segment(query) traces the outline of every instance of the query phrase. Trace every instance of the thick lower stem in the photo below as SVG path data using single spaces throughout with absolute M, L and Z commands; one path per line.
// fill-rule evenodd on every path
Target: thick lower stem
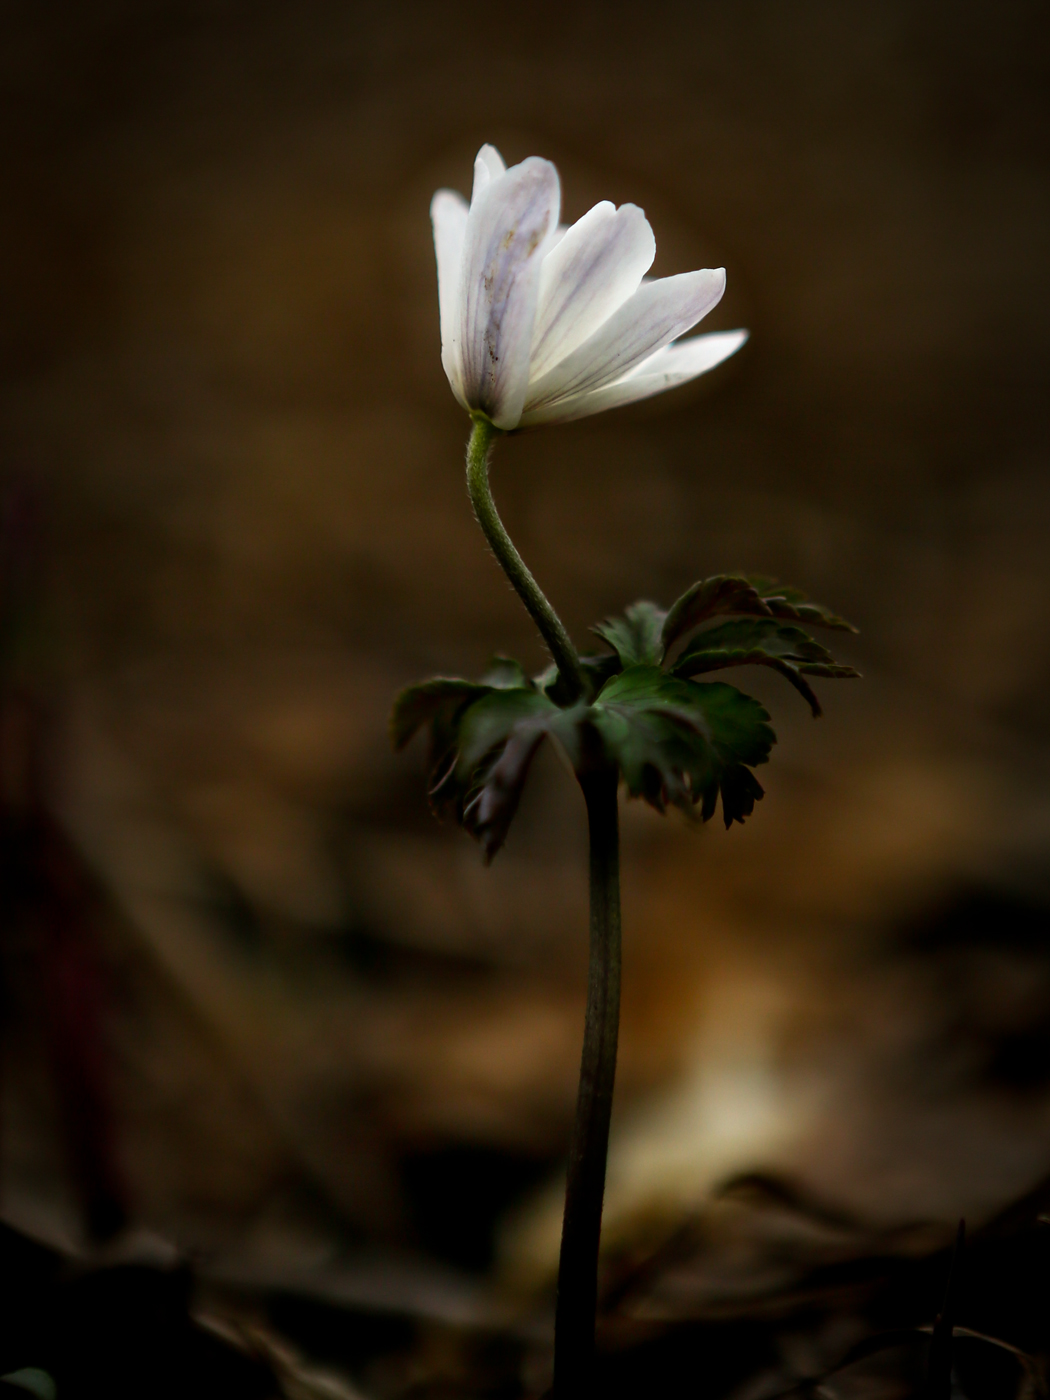
M 485 419 L 476 418 L 468 445 L 467 454 L 467 485 L 475 515 L 494 554 L 544 639 L 570 693 L 567 698 L 574 699 L 586 692 L 586 683 L 579 659 L 568 633 L 522 559 L 506 531 L 495 507 L 488 479 L 488 455 L 498 430 Z
M 590 950 L 587 1007 L 576 1117 L 570 1153 L 560 1258 L 556 1313 L 553 1393 L 556 1400 L 590 1400 L 594 1359 L 598 1258 L 610 1122 L 617 1052 L 621 963 L 621 930 L 619 882 L 618 769 L 604 766 L 580 778 L 587 806 L 590 841 Z

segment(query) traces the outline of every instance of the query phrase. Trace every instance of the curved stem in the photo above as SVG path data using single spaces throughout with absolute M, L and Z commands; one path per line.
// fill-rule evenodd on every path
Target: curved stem
M 590 1395 L 594 1360 L 598 1257 L 618 1038 L 621 962 L 618 806 L 619 768 L 603 762 L 579 774 L 587 807 L 590 841 L 590 947 L 587 1004 L 577 1108 L 570 1153 L 560 1256 L 555 1329 L 554 1400 L 579 1400 Z M 475 514 L 494 554 L 539 629 L 563 678 L 570 702 L 589 693 L 586 677 L 569 635 L 511 541 L 497 513 L 488 480 L 488 456 L 497 431 L 485 418 L 477 417 L 467 449 L 467 484 Z
M 610 1121 L 617 1053 L 621 964 L 621 929 L 619 881 L 618 768 L 604 766 L 579 777 L 587 805 L 590 841 L 590 949 L 587 1005 L 577 1108 L 569 1161 L 560 1258 L 556 1309 L 553 1394 L 556 1400 L 578 1400 L 591 1394 L 594 1357 L 598 1259 Z
M 573 700 L 587 692 L 586 680 L 577 654 L 567 631 L 525 564 L 507 533 L 497 512 L 488 480 L 488 458 L 492 443 L 498 431 L 487 419 L 475 418 L 467 450 L 467 484 L 471 502 L 477 519 L 495 556 L 539 630 L 571 693 L 568 699 Z

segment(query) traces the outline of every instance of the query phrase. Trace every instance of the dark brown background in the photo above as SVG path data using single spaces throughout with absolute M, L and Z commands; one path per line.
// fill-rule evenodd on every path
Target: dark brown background
M 583 810 L 553 758 L 541 765 L 510 844 L 488 872 L 465 836 L 435 826 L 425 809 L 421 753 L 389 754 L 385 718 L 395 689 L 427 671 L 474 674 L 497 648 L 539 665 L 542 653 L 472 524 L 461 478 L 466 424 L 441 373 L 427 201 L 438 185 L 469 189 L 473 151 L 493 140 L 510 162 L 538 152 L 558 163 L 569 218 L 603 197 L 643 204 L 656 232 L 658 274 L 725 264 L 729 291 L 708 325 L 752 329 L 745 351 L 702 382 L 647 405 L 503 443 L 493 479 L 510 531 L 575 634 L 640 594 L 666 602 L 700 574 L 740 568 L 789 578 L 861 625 L 847 650 L 866 680 L 822 688 L 828 716 L 815 726 L 790 692 L 746 675 L 775 712 L 781 739 L 753 822 L 728 834 L 625 809 L 627 953 L 621 1092 L 609 1198 L 609 1241 L 643 1251 L 734 1173 L 757 1170 L 796 1182 L 875 1229 L 927 1221 L 938 1242 L 960 1212 L 985 1220 L 1050 1172 L 1050 969 L 1045 940 L 1050 576 L 1047 422 L 1050 109 L 1042 6 L 794 3 L 608 5 L 139 3 L 6 6 L 3 18 L 0 423 L 5 491 L 39 521 L 33 619 L 18 675 L 47 709 L 47 802 L 97 886 L 114 1153 L 131 1219 L 210 1252 L 216 1271 L 307 1272 L 368 1244 L 483 1266 L 498 1232 L 507 1278 L 548 1280 L 583 1007 Z M 4 1096 L 4 1213 L 20 1225 L 75 1237 L 81 1217 L 40 1020 L 39 979 L 15 972 Z M 757 1286 L 763 1247 L 735 1274 L 715 1235 L 685 1300 Z

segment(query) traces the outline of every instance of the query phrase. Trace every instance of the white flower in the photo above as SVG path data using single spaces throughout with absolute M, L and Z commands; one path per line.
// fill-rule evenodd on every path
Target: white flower
M 705 269 L 657 280 L 644 279 L 655 257 L 655 238 L 641 208 L 601 201 L 570 228 L 559 227 L 560 185 L 554 164 L 534 156 L 507 170 L 496 148 L 486 144 L 477 155 L 471 204 L 455 191 L 439 190 L 431 205 L 438 273 L 442 362 L 454 394 L 466 410 L 483 412 L 500 430 L 572 419 L 647 397 L 704 374 L 737 350 L 748 336 L 746 331 L 714 333 L 671 344 L 716 306 L 725 288 L 725 269 Z

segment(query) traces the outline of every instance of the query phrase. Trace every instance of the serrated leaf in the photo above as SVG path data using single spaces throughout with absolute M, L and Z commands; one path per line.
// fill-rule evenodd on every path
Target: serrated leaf
M 666 649 L 672 647 L 677 640 L 702 622 L 712 617 L 734 612 L 743 613 L 756 610 L 761 614 L 768 615 L 768 611 L 762 603 L 757 590 L 744 576 L 716 575 L 707 579 L 696 582 L 677 599 L 668 612 L 663 625 L 662 639 Z
M 505 842 L 512 821 L 517 811 L 532 761 L 547 733 L 542 724 L 522 723 L 511 733 L 480 784 L 464 802 L 460 817 L 462 824 L 481 844 L 487 864 Z
M 748 816 L 763 792 L 749 768 L 766 761 L 775 738 L 766 710 L 756 701 L 724 683 L 699 683 L 666 674 L 656 666 L 636 664 L 608 682 L 589 712 L 589 721 L 600 734 L 608 757 L 619 764 L 630 794 L 640 796 L 661 812 L 671 803 L 688 811 L 699 802 L 703 819 L 710 819 L 720 794 L 726 827 Z
M 724 668 L 753 664 L 771 667 L 784 677 L 808 702 L 815 718 L 822 713 L 818 698 L 804 678 L 806 674 L 834 678 L 847 678 L 860 676 L 853 667 L 836 664 L 827 649 L 801 629 L 772 619 L 740 618 L 716 625 L 696 634 L 678 657 L 672 668 L 674 675 L 689 677 Z
M 749 580 L 774 617 L 856 634 L 858 630 L 854 625 L 822 605 L 814 603 L 800 590 L 764 576 L 749 576 Z
M 431 790 L 432 803 L 439 812 L 452 814 L 480 843 L 489 862 L 503 844 L 520 800 L 531 764 L 544 738 L 556 733 L 572 754 L 579 748 L 575 740 L 576 724 L 587 708 L 581 704 L 570 711 L 559 709 L 547 696 L 532 688 L 492 690 L 460 714 L 454 746 L 454 757 Z
M 533 688 L 533 682 L 529 679 L 520 663 L 516 659 L 498 654 L 492 657 L 488 669 L 481 679 L 481 685 L 497 689 Z
M 459 725 L 457 771 L 461 780 L 465 780 L 492 749 L 505 741 L 517 725 L 526 720 L 550 717 L 558 713 L 557 708 L 547 696 L 530 688 L 493 690 L 472 704 L 463 714 Z
M 391 740 L 396 751 L 403 749 L 419 729 L 487 694 L 491 687 L 487 684 L 472 682 L 459 678 L 435 677 L 405 689 L 395 699 L 390 722 Z
M 753 813 L 755 802 L 763 798 L 764 790 L 749 768 L 743 765 L 730 765 L 722 774 L 720 786 L 725 824 L 728 831 L 734 821 L 743 824 L 744 820 Z
M 639 664 L 660 665 L 665 651 L 662 635 L 666 612 L 650 601 L 641 600 L 629 606 L 623 615 L 607 619 L 591 629 L 610 645 L 619 657 L 623 667 Z
M 717 575 L 692 585 L 671 607 L 663 624 L 662 639 L 666 650 L 696 627 L 714 617 L 727 615 L 773 617 L 853 632 L 857 631 L 852 625 L 820 605 L 809 602 L 799 590 L 782 585 L 763 577 L 747 577 L 736 575 Z
M 391 726 L 395 747 L 402 748 L 419 728 L 429 725 L 431 742 L 431 800 L 436 810 L 453 814 L 481 843 L 489 861 L 504 842 L 532 762 L 544 738 L 557 737 L 578 774 L 583 775 L 597 762 L 617 762 L 632 795 L 642 796 L 661 812 L 671 803 L 710 819 L 720 798 L 726 826 L 745 819 L 764 792 L 750 769 L 767 760 L 774 735 L 762 705 L 731 686 L 693 678 L 726 667 L 757 663 L 777 670 L 805 697 L 816 715 L 821 708 L 805 676 L 844 677 L 857 675 L 794 623 L 803 622 L 854 630 L 828 610 L 807 601 L 802 593 L 766 579 L 721 574 L 693 585 L 668 612 L 644 600 L 594 628 L 613 652 L 580 658 L 587 693 L 574 703 L 554 665 L 530 681 L 517 661 L 497 655 L 480 683 L 442 676 L 409 688 L 396 700 Z M 660 668 L 670 647 L 686 642 L 667 674 Z

